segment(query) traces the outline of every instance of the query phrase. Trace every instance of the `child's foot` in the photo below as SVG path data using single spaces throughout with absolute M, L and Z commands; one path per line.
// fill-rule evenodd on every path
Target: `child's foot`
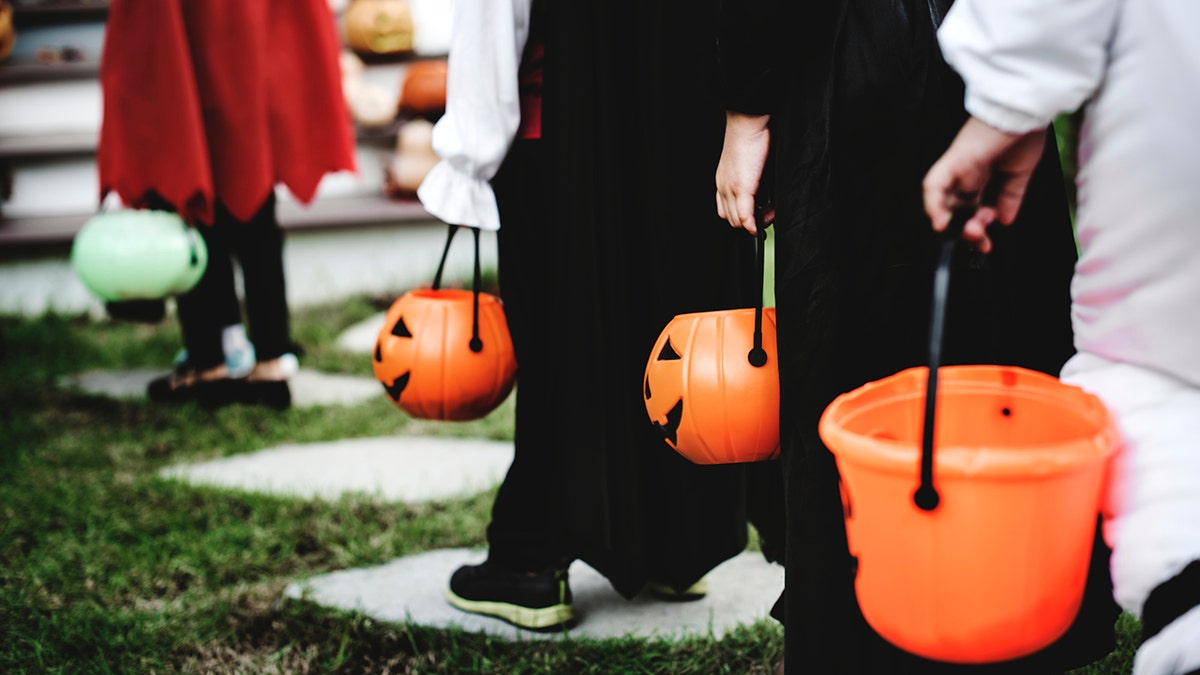
M 222 364 L 209 369 L 197 370 L 186 362 L 176 367 L 174 371 L 151 381 L 147 388 L 147 397 L 155 403 L 180 404 L 195 401 L 207 406 L 219 406 L 228 395 L 229 386 L 234 381 L 229 378 L 226 366 Z
M 240 402 L 253 405 L 263 405 L 279 410 L 288 409 L 291 404 L 291 395 L 288 380 L 298 369 L 295 357 L 289 353 L 278 358 L 264 361 L 258 361 L 240 386 Z

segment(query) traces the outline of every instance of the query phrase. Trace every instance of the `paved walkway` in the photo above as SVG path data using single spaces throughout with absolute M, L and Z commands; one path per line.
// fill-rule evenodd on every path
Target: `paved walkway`
M 336 498 L 343 493 L 353 492 L 371 495 L 390 501 L 407 503 L 465 497 L 490 489 L 501 481 L 512 459 L 512 443 L 485 440 L 395 436 L 298 445 L 286 445 L 200 463 L 169 466 L 162 475 L 203 484 L 304 497 Z
M 161 471 L 164 476 L 196 483 L 310 498 L 333 498 L 348 492 L 372 494 L 387 500 L 408 503 L 470 495 L 492 488 L 501 480 L 512 458 L 512 443 L 483 440 L 396 436 L 280 446 L 204 462 L 170 466 Z M 617 594 L 602 576 L 578 560 L 569 570 L 575 609 L 580 619 L 568 634 L 598 638 L 632 635 L 644 637 L 721 636 L 733 627 L 766 618 L 783 585 L 783 568 L 767 563 L 760 554 L 746 552 L 724 563 L 709 574 L 710 593 L 705 599 L 686 603 L 662 602 L 645 594 L 629 601 Z M 295 581 L 284 591 L 287 598 L 304 598 L 330 607 L 360 611 L 378 620 L 436 627 L 451 627 L 514 639 L 546 639 L 561 636 L 519 630 L 501 621 L 457 611 L 445 601 L 445 588 L 452 571 L 461 564 L 483 561 L 486 551 L 473 549 L 445 549 L 404 557 L 379 566 L 335 572 Z M 293 405 L 354 405 L 384 394 L 374 378 L 335 375 L 303 369 L 292 380 Z M 65 378 L 60 384 L 102 395 L 130 398 L 144 397 L 146 383 L 161 371 L 96 371 Z M 383 315 L 369 318 L 341 335 L 337 344 L 349 351 L 369 354 Z
M 746 552 L 724 563 L 709 573 L 709 594 L 701 600 L 686 603 L 661 601 L 645 593 L 629 601 L 615 592 L 604 577 L 579 560 L 568 571 L 578 622 L 566 634 L 594 638 L 607 638 L 631 636 L 662 638 L 697 636 L 720 637 L 737 626 L 765 619 L 783 584 L 783 568 L 766 562 L 761 554 Z M 379 620 L 459 629 L 513 639 L 536 640 L 558 637 L 563 633 L 539 633 L 519 629 L 499 620 L 461 612 L 447 603 L 444 592 L 451 572 L 463 563 L 480 563 L 487 555 L 482 549 L 444 549 L 400 558 L 380 566 L 332 573 L 293 583 L 285 591 L 285 597 L 306 598 L 323 605 L 362 612 Z

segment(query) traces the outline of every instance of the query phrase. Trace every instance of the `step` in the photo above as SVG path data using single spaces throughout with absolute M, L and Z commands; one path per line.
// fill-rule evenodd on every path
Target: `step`
M 29 136 L 0 136 L 0 161 L 16 156 L 24 147 L 37 155 L 11 161 L 12 194 L 0 207 L 0 247 L 67 243 L 88 218 L 99 209 L 99 178 L 94 156 L 76 152 L 90 141 L 89 132 L 79 131 L 64 134 Z M 285 228 L 394 223 L 428 220 L 429 216 L 415 200 L 400 201 L 384 196 L 385 169 L 393 157 L 393 142 L 381 132 L 363 135 L 356 147 L 356 172 L 341 172 L 324 176 L 312 203 L 307 206 L 297 203 L 284 186 L 278 189 L 280 222 Z M 56 157 L 47 151 L 50 138 L 61 152 Z M 119 201 L 114 197 L 105 206 L 119 207 Z
M 381 195 L 365 195 L 317 199 L 307 207 L 289 199 L 281 199 L 278 208 L 279 223 L 284 230 L 307 229 L 312 230 L 351 227 L 404 225 L 412 223 L 427 223 L 434 219 L 418 201 L 389 199 Z M 0 248 L 6 249 L 4 257 L 14 257 L 16 247 L 60 245 L 68 246 L 84 223 L 97 211 L 79 211 L 73 213 L 0 218 Z
M 93 7 L 73 11 L 65 5 L 55 9 L 48 5 L 43 7 L 17 6 L 14 10 L 15 43 L 12 51 L 0 66 L 0 85 L 36 81 L 93 79 L 98 75 L 105 30 L 106 7 Z
M 102 91 L 99 83 L 94 77 L 74 78 L 10 78 L 8 82 L 0 76 L 0 159 L 18 160 L 67 154 L 85 156 L 94 155 L 102 121 Z M 405 62 L 366 64 L 363 76 L 365 82 L 382 91 L 384 95 L 398 101 L 407 67 Z M 394 141 L 398 123 L 382 127 L 359 127 L 354 130 L 360 142 L 390 145 Z M 13 66 L 0 67 L 1 75 Z
M 334 227 L 289 227 L 283 248 L 289 306 L 296 308 L 335 301 L 360 294 L 394 298 L 405 290 L 429 285 L 435 275 L 447 232 L 447 226 L 434 218 L 407 221 Z M 69 248 L 59 243 L 47 250 L 37 248 L 37 255 L 21 251 L 10 257 L 0 244 L 0 314 L 35 316 L 50 311 L 67 314 L 85 314 L 99 319 L 106 315 L 101 301 L 89 292 L 70 265 Z M 459 235 L 446 261 L 446 279 L 469 280 L 473 265 L 473 254 L 468 238 Z M 497 257 L 495 233 L 485 232 L 481 238 L 481 267 L 495 270 Z

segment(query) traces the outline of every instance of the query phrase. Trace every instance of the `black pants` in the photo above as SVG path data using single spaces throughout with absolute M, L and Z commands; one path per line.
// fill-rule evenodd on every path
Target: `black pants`
M 565 563 L 568 557 L 555 526 L 555 483 L 558 454 L 567 450 L 546 421 L 554 419 L 553 363 L 548 357 L 548 341 L 555 339 L 553 303 L 554 288 L 549 267 L 540 259 L 551 224 L 544 189 L 546 184 L 544 152 L 538 140 L 518 140 L 493 181 L 503 227 L 497 232 L 499 273 L 503 303 L 519 369 L 516 396 L 514 458 L 497 495 L 487 533 L 490 562 L 520 571 L 539 571 Z
M 283 234 L 276 217 L 276 197 L 272 193 L 253 217 L 244 223 L 231 215 L 219 201 L 216 205 L 213 225 L 197 225 L 207 247 L 208 263 L 202 278 L 193 289 L 177 298 L 177 312 L 190 365 L 198 369 L 208 369 L 225 363 L 221 334 L 225 327 L 242 322 L 242 311 L 237 292 L 234 265 L 235 257 L 241 270 L 245 297 L 246 321 L 258 360 L 267 361 L 278 357 L 291 350 L 290 324 L 282 256 Z

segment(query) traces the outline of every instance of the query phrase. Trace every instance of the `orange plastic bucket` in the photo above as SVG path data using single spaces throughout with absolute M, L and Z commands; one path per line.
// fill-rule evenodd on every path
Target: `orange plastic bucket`
M 931 511 L 917 506 L 913 497 L 919 482 L 928 368 L 912 368 L 839 396 L 824 412 L 818 430 L 836 459 L 841 478 L 849 548 L 858 561 L 856 592 L 865 619 L 883 637 L 903 649 L 928 658 L 959 663 L 985 663 L 1021 657 L 1049 645 L 1066 631 L 1081 605 L 1108 461 L 1117 446 L 1117 432 L 1098 398 L 1047 375 L 1015 366 L 947 366 L 939 369 L 932 476 L 939 498 Z

